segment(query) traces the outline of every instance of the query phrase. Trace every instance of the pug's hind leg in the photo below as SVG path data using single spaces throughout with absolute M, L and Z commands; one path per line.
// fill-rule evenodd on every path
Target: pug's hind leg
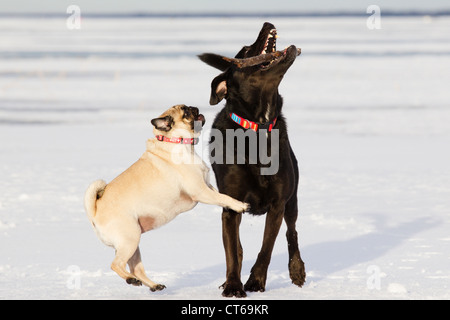
M 127 245 L 124 246 L 120 246 L 116 248 L 116 255 L 111 265 L 111 269 L 117 273 L 121 278 L 125 279 L 127 283 L 138 286 L 142 284 L 140 280 L 138 279 L 132 274 L 126 270 L 126 265 L 129 260 L 135 251 L 137 246 L 135 246 L 134 249 Z
M 149 287 L 152 292 L 157 291 L 163 290 L 165 287 L 166 289 L 165 285 L 155 283 L 147 277 L 141 258 L 140 251 L 139 247 L 138 247 L 135 252 L 134 254 L 128 262 L 129 268 L 130 268 L 130 272 L 143 284 Z
M 140 240 L 140 232 L 139 225 L 131 219 L 129 220 L 120 220 L 114 221 L 108 225 L 108 229 L 105 230 L 108 234 L 116 253 L 115 257 L 111 265 L 111 269 L 117 273 L 121 277 L 129 284 L 138 285 L 142 285 L 141 281 L 138 279 L 131 273 L 127 271 L 126 266 L 128 262 L 134 255 L 138 247 Z

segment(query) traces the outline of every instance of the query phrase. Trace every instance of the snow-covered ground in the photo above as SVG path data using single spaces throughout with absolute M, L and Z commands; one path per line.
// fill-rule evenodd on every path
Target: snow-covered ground
M 204 137 L 219 107 L 208 106 L 211 79 L 218 73 L 195 58 L 204 51 L 232 55 L 243 45 L 253 42 L 264 20 L 255 18 L 173 19 L 92 19 L 83 17 L 81 30 L 67 30 L 65 19 L 1 18 L 0 27 L 0 299 L 222 299 L 219 287 L 225 279 L 225 260 L 221 237 L 221 208 L 201 204 L 164 227 L 143 235 L 141 242 L 143 261 L 151 278 L 168 288 L 153 294 L 144 287 L 130 287 L 109 268 L 115 252 L 98 241 L 83 210 L 84 191 L 92 180 L 102 178 L 109 181 L 133 163 L 144 151 L 146 139 L 153 136 L 149 120 L 174 104 L 183 103 L 199 107 L 207 120 Z M 450 17 L 382 18 L 380 30 L 368 30 L 365 17 L 355 18 L 280 18 L 269 20 L 278 27 L 278 47 L 294 44 L 302 48 L 302 54 L 287 73 L 280 87 L 292 145 L 300 162 L 300 214 L 298 224 L 301 253 L 307 269 L 307 283 L 300 289 L 291 284 L 287 268 L 287 248 L 284 224 L 275 245 L 265 293 L 248 293 L 248 299 L 448 299 L 450 295 L 450 76 Z M 260 247 L 265 218 L 246 215 L 240 229 L 244 249 L 243 282 L 247 279 Z

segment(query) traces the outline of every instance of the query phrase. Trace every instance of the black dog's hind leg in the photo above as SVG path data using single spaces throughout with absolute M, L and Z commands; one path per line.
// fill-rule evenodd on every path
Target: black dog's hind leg
M 288 246 L 289 258 L 289 265 L 288 263 L 290 277 L 293 283 L 300 287 L 304 284 L 306 277 L 305 268 L 304 263 L 301 258 L 298 243 L 298 238 L 296 228 L 296 223 L 298 215 L 298 204 L 297 193 L 299 177 L 298 162 L 291 148 L 290 152 L 295 180 L 295 188 L 291 197 L 286 203 L 284 219 L 287 226 L 287 230 L 286 234 Z
M 268 267 L 271 259 L 272 252 L 284 215 L 284 203 L 270 209 L 267 213 L 264 232 L 264 237 L 262 247 L 255 263 L 251 270 L 250 276 L 244 287 L 245 291 L 265 291 L 265 287 Z
M 286 237 L 287 237 L 289 257 L 289 269 L 290 277 L 293 283 L 300 287 L 304 284 L 306 277 L 305 268 L 304 263 L 301 258 L 298 244 L 298 240 L 296 228 L 296 222 L 298 213 L 297 197 L 295 193 L 294 195 L 287 203 L 284 217 L 287 227 Z
M 241 273 L 243 252 L 239 236 L 239 226 L 242 218 L 242 214 L 239 214 L 232 210 L 224 209 L 222 215 L 222 227 L 223 241 L 226 257 L 226 282 L 222 285 L 223 289 L 222 295 L 226 297 L 246 297 L 241 280 Z

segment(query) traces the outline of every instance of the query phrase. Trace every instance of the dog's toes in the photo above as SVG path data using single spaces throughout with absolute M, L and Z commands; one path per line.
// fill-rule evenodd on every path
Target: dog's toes
M 130 284 L 136 286 L 141 286 L 142 284 L 142 282 L 136 278 L 127 278 L 126 280 L 127 284 Z
M 239 207 L 238 210 L 235 210 L 236 212 L 241 213 L 248 212 L 250 209 L 250 204 L 242 202 L 241 202 Z
M 249 279 L 245 285 L 244 288 L 245 291 L 254 292 L 264 292 L 265 290 L 265 286 L 262 282 L 255 279 Z
M 243 204 L 243 208 L 242 212 L 248 212 L 250 209 L 251 208 L 249 203 L 241 203 Z
M 161 284 L 158 284 L 154 287 L 150 287 L 150 291 L 154 292 L 156 291 L 160 291 L 166 288 L 166 286 Z
M 232 285 L 225 283 L 224 284 L 222 287 L 224 289 L 222 293 L 222 296 L 225 297 L 229 297 L 244 298 L 247 296 L 245 290 L 244 292 L 243 287 L 241 283 L 238 285 Z
M 303 273 L 294 274 L 290 274 L 290 276 L 292 283 L 298 286 L 298 287 L 302 287 L 306 280 L 306 275 L 303 271 Z
M 290 261 L 289 265 L 289 269 L 290 277 L 292 281 L 292 283 L 300 287 L 302 287 L 306 280 L 306 275 L 304 263 L 301 259 L 294 259 Z
M 297 285 L 298 287 L 302 287 L 306 280 L 306 278 L 302 276 L 298 277 L 292 277 L 291 279 L 293 284 Z

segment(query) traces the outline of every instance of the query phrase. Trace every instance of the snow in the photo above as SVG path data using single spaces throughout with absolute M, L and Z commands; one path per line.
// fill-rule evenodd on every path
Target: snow
M 201 204 L 160 229 L 143 234 L 140 245 L 143 261 L 150 278 L 167 286 L 164 291 L 152 293 L 144 287 L 129 286 L 109 268 L 115 252 L 98 240 L 89 223 L 83 208 L 84 192 L 91 181 L 101 178 L 110 181 L 134 162 L 143 153 L 146 139 L 152 136 L 150 120 L 174 104 L 183 103 L 199 107 L 207 120 L 199 153 L 206 153 L 207 131 L 220 107 L 208 106 L 211 79 L 219 73 L 200 62 L 195 56 L 206 51 L 230 56 L 244 45 L 253 42 L 264 20 L 255 18 L 173 19 L 83 19 L 81 30 L 67 30 L 65 19 L 37 19 L 29 18 L 3 18 L 0 22 L 0 289 L 0 299 L 223 299 L 218 288 L 225 280 L 225 259 L 221 237 L 221 208 Z M 350 18 L 278 18 L 270 21 L 278 27 L 278 47 L 295 44 L 302 48 L 302 54 L 286 75 L 280 87 L 292 145 L 299 159 L 300 173 L 298 230 L 301 253 L 307 269 L 307 280 L 302 289 L 291 284 L 287 267 L 286 226 L 282 226 L 274 250 L 264 293 L 249 293 L 247 299 L 450 299 L 450 148 L 450 94 L 447 87 L 450 82 L 450 18 L 382 17 L 381 30 L 368 30 L 365 17 Z M 244 252 L 242 278 L 245 283 L 260 248 L 265 218 L 246 215 L 240 228 Z

